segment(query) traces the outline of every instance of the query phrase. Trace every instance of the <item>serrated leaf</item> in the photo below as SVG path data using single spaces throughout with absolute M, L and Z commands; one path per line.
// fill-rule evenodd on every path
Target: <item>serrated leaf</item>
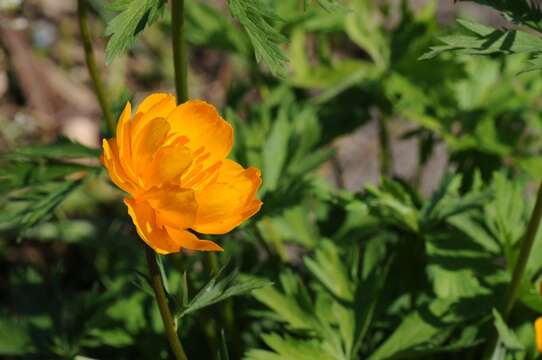
M 349 279 L 347 269 L 344 267 L 342 258 L 340 255 L 339 250 L 335 244 L 327 240 L 322 240 L 313 258 L 305 257 L 304 262 L 311 273 L 330 291 L 337 297 L 346 301 L 352 301 L 353 297 L 352 281 Z
M 496 309 L 493 309 L 493 315 L 495 320 L 494 324 L 497 329 L 499 336 L 500 340 L 503 344 L 506 349 L 513 351 L 521 351 L 525 350 L 524 346 L 521 342 L 518 337 L 513 331 L 513 330 L 509 328 L 500 314 Z
M 106 47 L 106 62 L 109 64 L 116 57 L 122 54 L 129 48 L 134 45 L 138 35 L 148 26 L 157 20 L 165 4 L 165 0 L 117 0 L 109 5 L 109 8 L 121 12 L 108 22 L 105 33 L 111 36 Z
M 79 180 L 77 181 L 68 181 L 61 183 L 50 183 L 45 187 L 35 188 L 18 198 L 11 198 L 10 201 L 20 201 L 25 204 L 22 208 L 6 217 L 1 222 L 7 222 L 8 226 L 14 226 L 19 227 L 23 229 L 27 229 L 33 226 L 52 215 L 53 211 L 64 201 L 66 197 L 78 188 L 84 182 Z
M 247 279 L 239 280 L 237 270 L 233 270 L 228 274 L 224 276 L 224 272 L 227 266 L 224 266 L 194 297 L 184 309 L 176 316 L 179 318 L 199 310 L 203 308 L 232 297 L 242 295 L 264 287 L 272 285 L 271 281 L 255 279 Z
M 502 30 L 475 23 L 465 20 L 458 20 L 458 23 L 470 32 L 467 34 L 457 34 L 441 37 L 440 41 L 446 45 L 432 47 L 429 52 L 424 54 L 419 58 L 420 60 L 429 59 L 445 51 L 456 51 L 468 54 L 477 54 L 512 53 L 526 53 L 533 54 L 542 52 L 542 39 L 535 35 L 519 30 L 512 30 L 508 29 Z
M 443 300 L 436 300 L 426 309 L 421 309 L 406 316 L 392 334 L 369 358 L 369 360 L 380 360 L 393 358 L 397 358 L 416 348 L 428 343 L 441 342 L 448 336 L 453 328 L 445 323 L 442 318 L 450 309 L 451 302 Z M 427 316 L 442 320 L 438 322 L 427 321 Z
M 275 351 L 279 355 L 278 359 L 285 359 L 308 360 L 316 359 L 323 360 L 335 360 L 337 358 L 327 353 L 318 341 L 312 340 L 301 340 L 293 338 L 289 336 L 282 337 L 276 334 L 266 334 L 262 336 L 265 343 Z M 261 357 L 255 356 L 249 352 L 247 359 L 261 359 Z
M 254 48 L 256 60 L 266 64 L 273 75 L 280 77 L 286 77 L 286 64 L 288 60 L 286 56 L 279 46 L 279 45 L 287 40 L 271 23 L 281 20 L 270 8 L 266 3 L 260 0 L 228 0 L 229 9 L 233 17 L 239 21 L 248 35 Z

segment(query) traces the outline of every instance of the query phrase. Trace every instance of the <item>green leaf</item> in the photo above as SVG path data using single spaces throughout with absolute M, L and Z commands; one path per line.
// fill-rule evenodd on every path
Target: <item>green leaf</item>
M 286 66 L 287 58 L 283 51 L 280 49 L 279 45 L 287 40 L 271 23 L 281 20 L 270 8 L 263 0 L 228 0 L 229 9 L 233 17 L 237 19 L 244 28 L 250 39 L 254 48 L 256 59 L 259 62 L 264 62 L 268 67 L 272 74 L 281 77 L 286 77 Z
M 352 301 L 353 297 L 353 292 L 352 283 L 344 266 L 343 257 L 335 244 L 328 240 L 321 240 L 319 246 L 314 255 L 314 260 L 309 257 L 304 257 L 304 263 L 312 274 L 328 289 L 337 297 L 346 301 Z
M 494 325 L 497 329 L 499 336 L 500 340 L 503 344 L 506 349 L 513 351 L 523 351 L 525 350 L 524 346 L 521 342 L 516 334 L 507 325 L 500 314 L 496 309 L 493 309 L 493 315 L 495 319 Z
M 450 270 L 438 265 L 432 265 L 428 267 L 427 272 L 433 283 L 433 288 L 436 295 L 441 298 L 446 299 L 455 299 L 465 297 L 471 297 L 483 294 L 490 294 L 487 289 L 483 288 L 473 272 L 465 269 L 457 270 Z
M 311 309 L 302 308 L 298 300 L 300 287 L 299 280 L 291 272 L 281 273 L 281 281 L 287 294 L 280 293 L 275 287 L 267 287 L 256 290 L 253 294 L 256 299 L 270 308 L 279 316 L 280 320 L 285 321 L 291 328 L 298 329 L 310 329 L 314 321 L 313 317 L 310 312 Z
M 289 122 L 286 113 L 286 109 L 282 107 L 278 117 L 273 124 L 269 137 L 263 147 L 263 167 L 264 185 L 267 190 L 272 191 L 276 189 L 284 167 L 286 160 L 288 148 L 288 143 L 291 130 Z
M 44 187 L 37 187 L 17 198 L 12 197 L 10 201 L 20 201 L 24 204 L 22 208 L 13 212 L 6 218 L 4 218 L 0 224 L 5 225 L 4 221 L 11 226 L 15 226 L 27 229 L 33 226 L 52 215 L 53 211 L 64 201 L 66 197 L 79 187 L 83 183 L 82 179 L 77 181 L 69 181 L 58 183 L 49 183 Z
M 17 189 L 19 190 L 23 188 L 41 185 L 56 180 L 66 180 L 71 175 L 75 173 L 82 175 L 94 174 L 98 172 L 100 168 L 96 168 L 85 165 L 75 163 L 63 162 L 55 160 L 18 160 L 10 160 L 6 162 L 0 161 L 0 167 L 2 167 L 2 174 L 0 174 L 0 193 L 6 193 Z
M 4 154 L 4 156 L 12 157 L 17 156 L 32 158 L 62 159 L 67 158 L 98 158 L 101 152 L 101 149 L 91 148 L 79 143 L 73 141 L 65 137 L 61 136 L 53 143 L 44 145 L 31 145 L 17 148 L 13 153 L 8 154 Z
M 421 309 L 405 317 L 393 333 L 369 358 L 369 360 L 380 360 L 398 357 L 411 351 L 418 347 L 429 344 L 442 342 L 450 333 L 452 328 L 445 323 L 443 317 L 449 310 L 451 302 L 443 300 L 436 300 L 426 309 Z
M 179 318 L 211 305 L 229 298 L 235 296 L 243 295 L 258 289 L 272 285 L 270 281 L 255 279 L 243 279 L 241 282 L 238 278 L 238 271 L 234 270 L 229 273 L 230 274 L 224 275 L 225 270 L 228 266 L 226 265 L 199 291 L 189 303 L 177 316 Z
M 266 334 L 262 336 L 265 343 L 279 355 L 274 357 L 273 358 L 272 353 L 259 350 L 253 350 L 248 353 L 246 359 L 254 360 L 277 359 L 282 359 L 311 360 L 315 359 L 324 360 L 334 360 L 337 358 L 326 352 L 326 349 L 322 347 L 318 341 L 312 340 L 301 340 L 286 336 L 282 337 L 277 334 Z
M 439 38 L 445 45 L 432 47 L 430 51 L 419 58 L 421 60 L 430 59 L 443 52 L 452 50 L 468 54 L 518 53 L 538 53 L 542 52 L 542 38 L 523 31 L 517 30 L 501 30 L 475 23 L 464 20 L 458 20 L 459 24 L 470 32 L 464 35 L 455 34 Z
M 165 0 L 117 0 L 110 4 L 109 9 L 121 12 L 111 20 L 108 23 L 105 31 L 106 35 L 111 35 L 106 47 L 106 63 L 111 63 L 114 58 L 122 54 L 129 48 L 135 44 L 138 35 L 143 31 L 145 27 L 149 26 L 158 19 L 165 6 Z
M 23 355 L 31 353 L 35 350 L 33 341 L 24 324 L 19 320 L 13 320 L 2 315 L 0 318 L 0 354 L 5 355 Z
M 498 11 L 502 12 L 505 17 L 514 22 L 527 25 L 539 31 L 542 31 L 542 12 L 538 3 L 530 0 L 516 0 L 512 1 L 504 0 L 468 0 L 479 4 L 491 7 Z M 462 1 L 467 1 L 465 0 L 459 0 Z
M 390 51 L 389 40 L 386 35 L 386 31 L 382 28 L 378 20 L 379 12 L 373 1 L 367 0 L 357 0 L 352 3 L 353 11 L 346 15 L 345 22 L 345 31 L 349 38 L 361 48 L 368 53 L 379 69 L 385 69 L 389 63 Z

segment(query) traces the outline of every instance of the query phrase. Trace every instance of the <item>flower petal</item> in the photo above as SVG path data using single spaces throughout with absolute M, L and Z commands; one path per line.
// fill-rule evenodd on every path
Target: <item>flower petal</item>
M 233 127 L 221 117 L 213 106 L 203 101 L 193 100 L 184 103 L 176 107 L 169 115 L 167 119 L 171 126 L 171 132 L 178 136 L 186 137 L 188 141 L 186 145 L 191 151 L 195 153 L 195 162 L 199 158 L 207 164 L 211 165 L 226 158 L 231 150 L 233 142 Z
M 172 187 L 161 188 L 152 190 L 144 194 L 140 199 L 146 201 L 152 207 L 156 214 L 156 224 L 159 226 L 168 225 L 173 227 L 186 229 L 193 225 L 196 217 L 197 206 L 193 189 L 185 189 L 172 186 Z
M 179 183 L 182 175 L 185 170 L 187 170 L 192 162 L 192 157 L 189 149 L 181 144 L 170 145 L 164 146 L 157 150 L 150 164 L 147 166 L 142 175 L 142 179 L 145 187 L 148 188 L 170 182 Z
M 166 230 L 172 239 L 180 243 L 182 247 L 190 250 L 203 251 L 223 251 L 223 248 L 217 244 L 209 240 L 204 240 L 198 239 L 196 235 L 186 230 L 180 230 L 167 226 L 166 225 Z
M 102 163 L 106 168 L 111 179 L 118 187 L 127 192 L 133 194 L 137 193 L 136 187 L 133 181 L 126 173 L 119 157 L 119 153 L 116 139 L 111 139 L 109 140 L 103 139 L 102 145 L 103 149 L 103 153 L 100 159 Z
M 195 224 L 192 228 L 199 232 L 209 234 L 223 234 L 228 232 L 253 215 L 258 212 L 262 204 L 260 200 L 256 199 L 256 193 L 261 183 L 261 179 L 259 170 L 255 168 L 251 168 L 245 169 L 234 161 L 230 160 L 225 160 L 220 168 L 217 181 L 203 188 L 196 191 L 196 200 L 198 204 L 198 209 Z
M 116 137 L 119 149 L 120 157 L 124 159 L 131 158 L 130 128 L 131 112 L 131 106 L 130 102 L 127 102 L 123 111 L 120 116 L 117 124 Z
M 137 108 L 136 113 L 146 113 L 152 108 L 159 104 L 165 105 L 166 104 L 171 104 L 173 101 L 173 109 L 175 106 L 175 97 L 168 93 L 153 93 L 143 99 Z
M 156 93 L 145 98 L 137 108 L 132 124 L 132 138 L 136 137 L 142 129 L 146 126 L 148 122 L 156 118 L 167 118 L 171 112 L 175 109 L 176 105 L 175 96 L 165 93 Z
M 166 120 L 162 118 L 154 118 L 145 124 L 135 137 L 132 137 L 132 165 L 138 175 L 141 176 L 143 171 L 150 163 L 155 153 L 164 143 L 170 130 L 170 126 Z
M 134 199 L 125 198 L 124 201 L 128 208 L 128 212 L 132 219 L 136 227 L 138 233 L 144 242 L 152 248 L 158 253 L 162 254 L 166 254 L 180 251 L 181 247 L 178 241 L 173 241 L 165 230 L 157 226 L 155 219 L 155 212 L 147 202 L 143 201 L 138 201 Z

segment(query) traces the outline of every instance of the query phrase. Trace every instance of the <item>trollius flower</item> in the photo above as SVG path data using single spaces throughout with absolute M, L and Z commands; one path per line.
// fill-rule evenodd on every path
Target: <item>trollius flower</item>
M 118 121 L 116 137 L 103 142 L 103 153 L 101 159 L 114 183 L 130 195 L 124 201 L 140 237 L 157 252 L 164 254 L 178 251 L 182 248 L 209 251 L 222 251 L 221 247 L 212 241 L 199 239 L 190 229 L 203 234 L 225 234 L 260 210 L 262 202 L 255 197 L 261 182 L 260 171 L 252 167 L 246 169 L 234 161 L 226 159 L 232 147 L 233 139 L 233 129 L 217 112 L 214 107 L 202 101 L 189 101 L 176 107 L 174 96 L 158 92 L 149 96 L 142 101 L 132 118 L 131 105 L 127 104 Z

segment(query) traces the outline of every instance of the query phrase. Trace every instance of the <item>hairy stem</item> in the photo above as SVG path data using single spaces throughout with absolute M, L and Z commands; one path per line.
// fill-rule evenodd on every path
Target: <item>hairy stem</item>
M 184 35 L 184 0 L 171 0 L 172 24 L 172 36 L 173 58 L 175 77 L 175 86 L 177 97 L 177 105 L 188 100 L 187 71 L 187 50 Z
M 502 307 L 502 315 L 504 320 L 507 320 L 518 298 L 522 280 L 536 236 L 542 217 L 542 183 L 541 181 L 538 191 L 534 208 L 529 221 L 526 233 L 521 242 L 520 252 L 515 264 L 511 281 L 507 290 Z M 494 351 L 497 344 L 498 336 L 495 330 L 487 343 L 484 355 L 484 359 L 490 359 Z
M 145 251 L 149 272 L 151 284 L 154 291 L 155 295 L 163 323 L 165 332 L 171 349 L 174 355 L 176 360 L 188 360 L 178 336 L 173 318 L 170 311 L 167 298 L 164 290 L 161 276 L 156 259 L 156 253 L 149 247 L 145 245 Z
M 96 95 L 104 116 L 110 136 L 113 136 L 115 132 L 115 120 L 111 108 L 108 97 L 105 90 L 104 85 L 96 64 L 88 22 L 87 5 L 87 0 L 78 0 L 78 19 L 82 41 L 84 49 L 86 65 L 94 86 Z

